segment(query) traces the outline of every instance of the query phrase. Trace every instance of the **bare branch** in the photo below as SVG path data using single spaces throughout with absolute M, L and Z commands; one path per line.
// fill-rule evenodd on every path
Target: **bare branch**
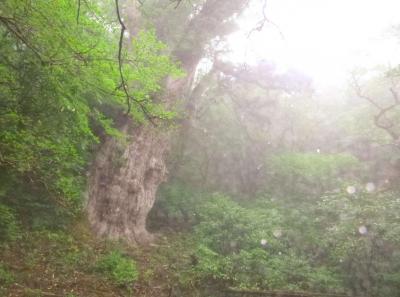
M 143 101 L 137 100 L 130 95 L 128 89 L 126 81 L 123 72 L 122 65 L 123 67 L 122 54 L 123 44 L 124 32 L 126 31 L 126 27 L 122 19 L 120 12 L 119 4 L 119 0 L 115 0 L 116 11 L 119 24 L 121 28 L 120 33 L 118 52 L 118 61 L 119 71 L 121 82 L 120 86 L 118 88 L 122 87 L 123 91 L 124 91 L 128 108 L 126 114 L 129 114 L 131 110 L 131 100 L 138 104 L 145 116 L 155 127 L 156 125 L 154 119 L 159 117 L 151 115 L 147 108 L 143 105 Z
M 266 23 L 268 23 L 274 27 L 276 28 L 282 39 L 285 39 L 283 34 L 278 25 L 273 22 L 267 17 L 266 12 L 267 4 L 267 0 L 263 0 L 262 15 L 263 15 L 261 20 L 257 23 L 255 27 L 251 29 L 249 33 L 247 34 L 247 38 L 250 38 L 251 34 L 256 31 L 258 31 L 260 32 L 264 27 Z
M 394 88 L 395 87 L 391 87 L 390 90 L 390 91 L 392 94 L 393 98 L 395 102 L 395 104 L 400 104 L 400 102 L 398 94 Z
M 121 82 L 122 87 L 126 96 L 126 102 L 128 107 L 127 112 L 129 115 L 131 108 L 130 96 L 128 92 L 127 87 L 124 76 L 122 70 L 122 55 L 123 41 L 124 33 L 126 29 L 126 27 L 121 17 L 120 13 L 119 4 L 119 0 L 115 0 L 116 10 L 118 20 L 121 28 L 120 31 L 119 45 L 118 52 L 118 59 L 119 71 Z
M 79 24 L 80 13 L 81 5 L 81 0 L 78 0 L 77 10 L 77 14 L 76 19 L 77 24 Z
M 355 91 L 358 97 L 366 100 L 372 105 L 380 111 L 374 116 L 374 122 L 377 127 L 384 130 L 397 142 L 400 138 L 400 134 L 393 129 L 395 127 L 395 123 L 386 117 L 389 112 L 400 106 L 400 101 L 399 96 L 397 92 L 394 87 L 394 86 L 390 88 L 390 92 L 392 95 L 394 103 L 384 107 L 378 104 L 374 99 L 367 95 L 363 93 L 360 85 L 354 73 L 352 74 L 353 86 Z M 394 85 L 393 80 L 392 83 Z M 385 122 L 382 121 L 385 120 Z
M 15 22 L 14 19 L 6 17 L 0 16 L 0 21 L 8 30 L 10 32 L 27 47 L 35 54 L 42 64 L 46 64 L 46 63 L 40 52 L 32 45 L 29 42 L 22 33 L 21 31 Z
M 176 3 L 174 9 L 177 9 L 181 3 L 183 1 L 181 0 L 170 0 L 171 3 Z
M 357 78 L 355 74 L 353 72 L 352 77 L 353 87 L 358 97 L 359 97 L 366 100 L 378 109 L 382 109 L 372 98 L 368 96 L 363 93 L 361 87 Z

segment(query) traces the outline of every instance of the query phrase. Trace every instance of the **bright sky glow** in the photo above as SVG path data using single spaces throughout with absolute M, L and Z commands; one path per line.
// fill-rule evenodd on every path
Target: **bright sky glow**
M 315 83 L 325 85 L 337 85 L 345 82 L 350 71 L 356 67 L 372 67 L 378 64 L 389 65 L 394 65 L 400 62 L 400 35 L 397 40 L 393 32 L 393 26 L 400 25 L 400 0 L 269 0 L 267 6 L 266 13 L 268 17 L 279 29 L 267 22 L 262 31 L 255 31 L 247 38 L 248 33 L 257 21 L 262 17 L 260 4 L 252 9 L 245 15 L 240 23 L 241 30 L 230 36 L 229 41 L 232 48 L 231 59 L 240 62 L 252 63 L 260 59 L 273 60 L 281 70 L 293 68 L 301 71 L 312 77 Z

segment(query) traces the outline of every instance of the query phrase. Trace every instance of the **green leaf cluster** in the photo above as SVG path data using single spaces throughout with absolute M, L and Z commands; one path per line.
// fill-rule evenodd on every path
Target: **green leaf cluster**
M 8 203 L 16 204 L 17 198 L 12 188 L 27 188 L 30 195 L 42 196 L 46 192 L 59 205 L 74 210 L 79 209 L 82 199 L 82 191 L 85 185 L 87 165 L 102 135 L 118 137 L 122 135 L 113 123 L 125 116 L 127 95 L 122 90 L 117 56 L 119 29 L 114 20 L 107 18 L 106 5 L 98 6 L 96 1 L 87 1 L 81 3 L 79 19 L 77 21 L 77 4 L 68 0 L 52 1 L 4 0 L 0 4 L 0 196 Z M 136 120 L 144 121 L 147 117 L 172 118 L 174 113 L 165 109 L 162 100 L 156 100 L 156 93 L 162 92 L 162 83 L 169 75 L 178 76 L 183 74 L 166 54 L 165 45 L 158 40 L 153 30 L 140 32 L 123 50 L 122 70 L 126 80 L 130 99 L 133 108 L 131 116 Z
M 123 285 L 125 286 L 130 284 L 137 280 L 139 273 L 137 269 L 136 264 L 133 260 L 127 258 L 122 255 L 121 252 L 114 250 L 109 253 L 98 260 L 96 264 L 96 270 L 100 272 L 113 281 L 117 284 L 122 286 Z

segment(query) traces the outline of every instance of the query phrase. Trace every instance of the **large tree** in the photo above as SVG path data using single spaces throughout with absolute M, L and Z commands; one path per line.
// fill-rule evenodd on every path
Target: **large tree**
M 153 239 L 146 229 L 146 218 L 155 200 L 155 196 L 158 186 L 167 178 L 167 171 L 165 163 L 166 155 L 170 146 L 170 133 L 163 120 L 152 118 L 150 123 L 139 124 L 126 117 L 121 128 L 128 136 L 127 144 L 122 144 L 117 140 L 109 137 L 105 140 L 94 162 L 90 173 L 87 208 L 90 222 L 97 234 L 115 239 L 120 238 L 135 243 L 144 243 Z M 127 19 L 126 23 L 130 26 L 140 26 L 147 23 L 148 19 L 153 20 L 160 37 L 168 43 L 173 55 L 177 58 L 186 74 L 183 78 L 166 81 L 164 90 L 156 96 L 153 100 L 161 102 L 166 106 L 172 106 L 181 99 L 189 98 L 192 88 L 197 67 L 200 61 L 205 55 L 208 45 L 231 31 L 235 17 L 243 11 L 248 3 L 248 0 L 209 0 L 198 1 L 194 4 L 186 1 L 177 1 L 174 6 L 168 1 L 152 1 L 144 2 L 143 7 L 135 8 L 142 12 L 141 19 L 132 19 L 133 16 L 138 17 L 138 13 L 131 13 L 133 8 L 131 2 L 126 2 L 124 8 L 120 8 L 120 14 Z M 138 32 L 137 28 L 128 28 L 129 32 Z M 132 105 L 137 104 L 131 97 Z M 171 20 L 180 21 L 180 23 L 172 22 Z

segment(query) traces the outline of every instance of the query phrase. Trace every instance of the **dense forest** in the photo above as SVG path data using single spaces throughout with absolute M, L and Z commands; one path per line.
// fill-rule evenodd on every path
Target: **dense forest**
M 107 296 L 214 297 L 225 296 L 400 297 L 400 65 L 390 64 L 358 65 L 348 72 L 344 81 L 321 88 L 314 76 L 295 67 L 283 68 L 267 54 L 261 59 L 242 61 L 235 56 L 235 45 L 247 43 L 256 48 L 259 44 L 250 43 L 267 29 L 285 39 L 285 31 L 269 15 L 269 1 L 263 0 L 1 0 L 0 5 L 0 296 L 53 296 L 76 297 Z M 394 25 L 386 34 L 400 42 L 400 28 Z M 245 37 L 236 43 L 231 40 L 239 31 Z M 289 17 L 297 12 L 289 7 L 284 10 Z M 325 72 L 331 72 L 327 64 L 322 66 Z

